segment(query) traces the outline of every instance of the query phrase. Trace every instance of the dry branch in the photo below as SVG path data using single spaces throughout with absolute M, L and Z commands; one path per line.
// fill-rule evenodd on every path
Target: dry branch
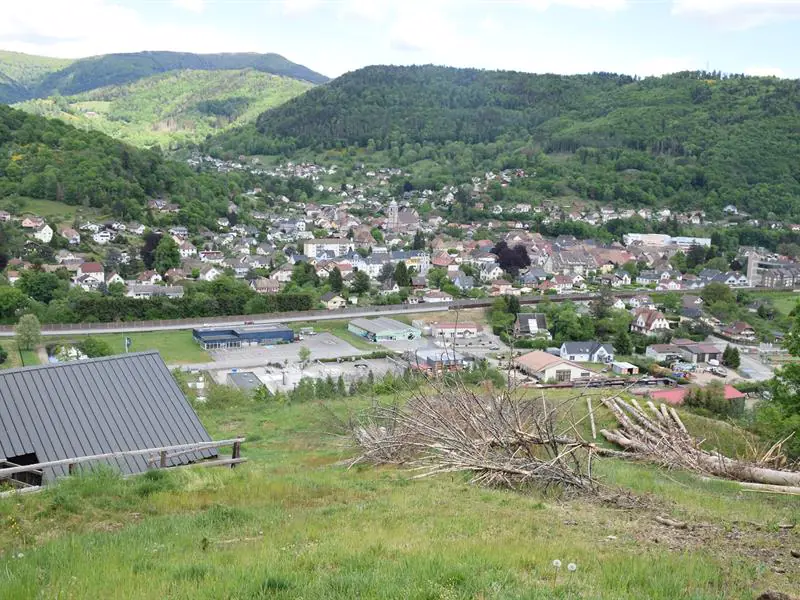
M 362 452 L 352 463 L 402 464 L 412 470 L 417 478 L 443 473 L 468 473 L 472 483 L 484 486 L 498 486 L 516 489 L 531 485 L 543 488 L 555 487 L 574 493 L 596 493 L 596 486 L 590 472 L 593 446 L 581 440 L 555 433 L 555 412 L 544 399 L 534 401 L 515 398 L 509 391 L 479 393 L 458 384 L 447 387 L 434 387 L 433 394 L 415 393 L 405 405 L 377 406 L 356 420 L 351 427 L 352 437 Z
M 629 403 L 618 398 L 601 398 L 601 402 L 609 409 L 616 419 L 619 426 L 616 430 L 601 430 L 601 434 L 608 440 L 635 456 L 669 467 L 679 467 L 732 480 L 777 486 L 800 486 L 800 472 L 766 468 L 757 464 L 731 459 L 717 452 L 701 448 L 702 443 L 691 436 L 675 410 L 662 404 L 658 410 L 652 403 L 648 404 L 652 417 L 641 408 L 635 400 Z M 764 458 L 774 462 L 775 447 Z

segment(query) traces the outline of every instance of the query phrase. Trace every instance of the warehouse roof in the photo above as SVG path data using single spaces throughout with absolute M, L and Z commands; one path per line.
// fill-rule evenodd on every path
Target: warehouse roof
M 50 365 L 0 371 L 0 461 L 29 455 L 27 464 L 115 452 L 212 441 L 158 353 L 153 351 Z M 113 460 L 112 464 L 126 474 L 142 472 L 148 468 L 148 456 L 133 456 Z M 216 455 L 215 449 L 171 457 L 167 465 L 183 464 Z M 45 481 L 67 473 L 65 467 L 55 467 L 44 471 Z
M 379 317 L 374 319 L 358 318 L 352 320 L 351 324 L 367 332 L 375 334 L 383 333 L 389 331 L 401 331 L 415 329 L 411 326 L 393 319 L 385 317 Z

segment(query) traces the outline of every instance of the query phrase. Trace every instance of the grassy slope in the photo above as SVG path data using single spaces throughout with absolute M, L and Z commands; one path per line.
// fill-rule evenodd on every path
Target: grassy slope
M 23 110 L 44 116 L 60 118 L 77 127 L 95 129 L 135 145 L 144 146 L 159 144 L 166 146 L 173 142 L 203 140 L 206 135 L 222 131 L 241 124 L 255 121 L 259 114 L 300 94 L 312 87 L 310 83 L 252 70 L 208 71 L 184 70 L 157 75 L 128 84 L 101 88 L 66 98 L 67 107 L 58 105 L 54 98 L 31 100 L 15 105 Z M 247 107 L 232 121 L 201 113 L 196 105 L 203 100 L 226 100 L 232 98 L 247 98 Z M 85 116 L 89 111 L 96 112 L 97 116 Z
M 758 557 L 763 550 L 796 546 L 799 534 L 786 531 L 779 540 L 775 524 L 800 520 L 800 509 L 794 498 L 740 493 L 732 483 L 700 481 L 691 475 L 612 461 L 597 466 L 606 483 L 624 485 L 659 507 L 623 510 L 581 500 L 561 501 L 547 496 L 470 488 L 460 476 L 414 481 L 393 469 L 347 469 L 335 463 L 349 454 L 321 431 L 331 430 L 326 411 L 313 404 L 276 408 L 242 407 L 200 412 L 214 436 L 247 435 L 244 450 L 251 462 L 236 470 L 180 471 L 122 481 L 106 477 L 73 480 L 38 495 L 0 501 L 0 563 L 0 589 L 9 597 L 22 599 L 46 596 L 122 598 L 491 598 L 720 599 L 753 598 L 755 589 L 790 589 L 794 570 L 782 575 L 767 570 Z M 709 525 L 693 532 L 670 531 L 651 523 L 652 511 Z M 551 560 L 575 561 L 580 567 L 571 582 L 563 571 L 553 591 Z M 757 550 L 748 556 L 735 541 L 743 522 L 757 523 L 761 529 L 748 528 L 746 539 Z M 341 417 L 367 401 L 352 400 L 331 403 L 328 407 Z
M 35 85 L 46 75 L 63 68 L 75 61 L 71 59 L 64 59 L 30 55 L 21 53 L 0 50 L 0 74 L 4 75 L 11 79 L 24 85 Z

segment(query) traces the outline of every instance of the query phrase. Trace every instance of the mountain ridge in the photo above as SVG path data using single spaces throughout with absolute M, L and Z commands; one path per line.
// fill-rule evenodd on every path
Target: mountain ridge
M 276 53 L 224 53 L 202 54 L 166 51 L 149 51 L 134 53 L 115 53 L 77 59 L 72 61 L 3 51 L 0 63 L 0 102 L 11 104 L 17 102 L 56 95 L 73 95 L 101 87 L 129 83 L 154 75 L 171 71 L 190 69 L 211 71 L 222 70 L 236 70 L 250 68 L 263 72 L 292 78 L 318 85 L 330 81 L 327 77 L 291 61 Z M 26 80 L 18 74 L 14 77 L 14 72 L 20 72 L 18 65 L 23 62 L 49 66 L 39 79 Z
M 715 208 L 733 204 L 756 216 L 800 216 L 800 165 L 792 158 L 800 155 L 800 81 L 702 72 L 686 72 L 644 79 L 611 73 L 565 76 L 427 66 L 401 67 L 380 65 L 353 71 L 261 115 L 254 124 L 224 133 L 204 144 L 206 149 L 217 154 L 277 154 L 318 153 L 353 148 L 386 153 L 394 166 L 410 167 L 427 159 L 428 183 L 458 178 L 464 181 L 485 169 L 528 168 L 540 174 L 530 184 L 530 196 L 613 202 L 632 207 L 664 205 L 681 210 Z

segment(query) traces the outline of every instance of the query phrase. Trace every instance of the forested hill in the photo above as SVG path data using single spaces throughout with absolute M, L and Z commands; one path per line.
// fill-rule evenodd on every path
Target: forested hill
M 11 103 L 58 94 L 73 95 L 104 86 L 124 84 L 165 72 L 190 69 L 209 71 L 250 69 L 318 84 L 327 82 L 328 78 L 277 54 L 236 53 L 200 54 L 160 51 L 112 54 L 60 62 L 52 59 L 3 52 L 0 62 L 0 102 Z M 14 75 L 13 71 L 27 71 L 17 68 L 21 60 L 49 67 L 33 80 L 26 80 L 22 77 Z
M 352 72 L 261 115 L 255 125 L 224 134 L 209 144 L 210 150 L 252 154 L 317 150 L 354 146 L 387 151 L 397 166 L 413 166 L 411 161 L 429 159 L 461 175 L 470 169 L 520 167 L 537 169 L 540 195 L 574 197 L 630 205 L 717 208 L 733 203 L 755 215 L 800 215 L 800 81 L 689 72 L 644 79 L 605 73 L 572 76 L 544 75 L 424 66 L 412 67 L 375 66 Z
M 308 82 L 249 69 L 206 71 L 192 69 L 166 72 L 129 83 L 99 88 L 73 96 L 56 96 L 17 103 L 14 107 L 42 116 L 59 118 L 77 127 L 96 130 L 136 146 L 172 148 L 198 142 L 206 137 L 236 126 L 255 121 L 259 114 L 300 94 L 313 86 Z
M 26 196 L 100 208 L 124 219 L 142 219 L 146 198 L 163 194 L 187 208 L 186 217 L 199 222 L 209 222 L 226 212 L 229 194 L 237 191 L 231 178 L 194 173 L 184 164 L 163 159 L 161 152 L 134 148 L 98 132 L 78 130 L 58 120 L 42 118 L 0 104 L 0 199 Z

